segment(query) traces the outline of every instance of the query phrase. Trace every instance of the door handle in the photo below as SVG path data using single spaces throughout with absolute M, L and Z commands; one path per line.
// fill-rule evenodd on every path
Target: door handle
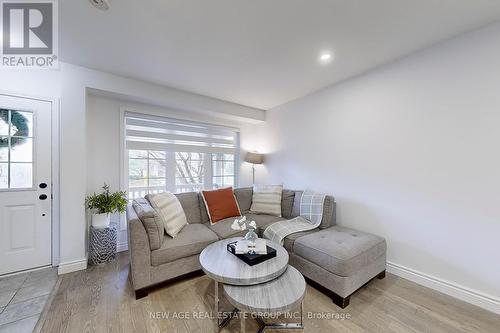
M 45 194 L 41 194 L 39 197 L 40 200 L 46 200 L 47 199 L 47 195 Z

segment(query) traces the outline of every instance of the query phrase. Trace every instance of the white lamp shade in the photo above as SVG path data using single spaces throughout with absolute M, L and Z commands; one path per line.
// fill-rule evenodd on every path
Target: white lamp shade
M 245 157 L 245 162 L 247 162 L 253 164 L 263 164 L 264 159 L 264 155 L 256 152 L 248 152 Z

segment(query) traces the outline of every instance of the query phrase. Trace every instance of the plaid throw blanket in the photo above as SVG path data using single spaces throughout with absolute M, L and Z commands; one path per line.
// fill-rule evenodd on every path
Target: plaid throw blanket
M 316 228 L 320 225 L 323 215 L 323 210 L 325 195 L 309 191 L 304 191 L 301 198 L 300 205 L 300 216 L 289 220 L 279 221 L 268 226 L 263 233 L 264 237 L 277 243 L 282 244 L 285 237 L 293 233 L 311 230 Z

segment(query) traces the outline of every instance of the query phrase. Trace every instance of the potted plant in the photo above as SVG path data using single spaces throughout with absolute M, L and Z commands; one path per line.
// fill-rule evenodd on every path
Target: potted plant
M 127 205 L 126 192 L 122 191 L 110 193 L 109 185 L 105 183 L 103 187 L 103 192 L 98 194 L 95 193 L 86 197 L 85 204 L 87 209 L 93 210 L 92 219 L 92 226 L 96 228 L 105 228 L 109 226 L 110 222 L 110 214 L 117 212 L 121 213 L 125 212 Z

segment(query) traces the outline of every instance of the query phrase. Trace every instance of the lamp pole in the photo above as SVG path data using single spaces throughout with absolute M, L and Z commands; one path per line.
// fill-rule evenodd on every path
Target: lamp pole
M 255 184 L 255 164 L 252 164 L 252 182 L 254 186 Z
M 252 184 L 255 185 L 255 165 L 258 164 L 263 164 L 264 155 L 256 152 L 247 152 L 246 156 L 245 157 L 245 162 L 252 164 Z

